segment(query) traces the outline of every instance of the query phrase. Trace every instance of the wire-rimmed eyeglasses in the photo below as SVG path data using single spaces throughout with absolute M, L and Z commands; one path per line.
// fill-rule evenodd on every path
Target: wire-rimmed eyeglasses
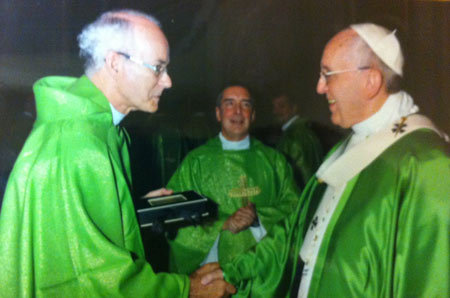
M 328 83 L 328 78 L 334 75 L 343 73 L 357 71 L 366 70 L 372 68 L 369 66 L 362 66 L 364 67 L 360 67 L 352 69 L 348 69 L 331 71 L 326 72 L 323 70 L 321 70 L 319 74 L 320 76 L 320 78 L 324 78 L 325 82 Z
M 167 71 L 167 66 L 162 64 L 156 65 L 152 65 L 145 62 L 135 57 L 122 52 L 117 51 L 116 53 L 135 63 L 143 66 L 153 71 L 156 76 L 160 76 L 163 73 Z

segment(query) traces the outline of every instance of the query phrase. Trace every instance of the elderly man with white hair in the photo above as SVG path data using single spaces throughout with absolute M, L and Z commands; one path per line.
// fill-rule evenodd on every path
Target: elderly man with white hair
M 333 148 L 304 191 L 296 212 L 285 222 L 286 234 L 276 233 L 277 237 L 266 236 L 253 253 L 242 255 L 223 267 L 226 279 L 238 286 L 238 291 L 242 296 L 265 297 L 447 297 L 450 292 L 450 216 L 450 151 L 444 135 L 425 117 L 417 114 L 418 109 L 410 95 L 398 88 L 403 69 L 403 55 L 395 33 L 375 24 L 356 24 L 340 32 L 329 41 L 323 53 L 317 92 L 326 95 L 333 123 L 344 128 L 352 128 L 352 134 Z M 202 282 L 207 283 L 210 277 L 206 276 Z
M 126 134 L 117 126 L 125 115 L 134 110 L 156 112 L 161 93 L 172 84 L 166 68 L 169 61 L 168 43 L 156 20 L 150 16 L 136 11 L 122 10 L 102 14 L 96 21 L 84 28 L 79 37 L 81 55 L 86 58 L 86 75 L 79 78 L 61 77 L 49 77 L 39 80 L 34 86 L 37 110 L 37 118 L 33 129 L 15 165 L 9 180 L 0 217 L 0 297 L 189 297 L 218 297 L 234 292 L 234 287 L 219 279 L 207 286 L 200 285 L 201 274 L 217 270 L 218 264 L 211 264 L 200 269 L 190 276 L 164 273 L 156 274 L 145 260 L 142 242 L 131 196 L 130 169 Z M 162 189 L 152 193 L 163 194 L 169 191 Z

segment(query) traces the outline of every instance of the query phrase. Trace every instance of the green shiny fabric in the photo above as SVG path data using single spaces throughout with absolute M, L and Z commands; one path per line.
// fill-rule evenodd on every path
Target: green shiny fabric
M 172 274 L 156 274 L 145 260 L 141 238 L 130 193 L 130 177 L 127 141 L 124 134 L 113 125 L 111 111 L 108 101 L 86 76 L 79 79 L 64 77 L 48 77 L 37 82 L 34 87 L 37 106 L 37 121 L 15 165 L 9 180 L 0 217 L 0 281 L 1 297 L 187 297 L 189 290 L 189 277 Z
M 251 139 L 250 149 L 237 151 L 223 150 L 220 140 L 217 136 L 187 155 L 182 164 L 171 179 L 167 187 L 176 191 L 193 190 L 205 195 L 218 203 L 218 219 L 212 223 L 197 227 L 189 227 L 181 229 L 175 239 L 170 242 L 171 249 L 170 256 L 170 267 L 172 271 L 182 273 L 189 273 L 196 269 L 205 258 L 219 234 L 219 261 L 227 264 L 233 257 L 246 251 L 256 243 L 252 234 L 248 229 L 237 234 L 221 230 L 226 219 L 246 203 L 244 198 L 234 195 L 244 188 L 251 191 L 260 190 L 260 194 L 247 196 L 249 200 L 255 204 L 259 218 L 267 230 L 271 229 L 275 223 L 291 213 L 298 200 L 298 192 L 292 177 L 292 171 L 285 159 L 280 153 L 264 145 L 257 140 Z
M 358 175 L 349 181 L 324 236 L 314 270 L 308 297 L 447 297 L 450 290 L 450 200 L 450 147 L 432 131 L 419 130 L 404 137 L 385 151 Z M 299 253 L 306 230 L 327 185 L 319 184 L 315 178 L 310 180 L 301 198 L 295 214 L 285 221 L 286 233 L 279 232 L 275 237 L 268 236 L 256 246 L 256 250 L 238 257 L 231 263 L 223 266 L 228 280 L 238 285 L 241 296 L 264 297 L 288 297 L 292 285 Z
M 310 124 L 305 119 L 297 118 L 284 132 L 280 140 L 277 145 L 277 149 L 283 153 L 293 168 L 295 179 L 299 188 L 303 189 L 311 176 L 315 173 L 322 161 L 323 155 L 322 147 L 318 138 L 310 127 Z

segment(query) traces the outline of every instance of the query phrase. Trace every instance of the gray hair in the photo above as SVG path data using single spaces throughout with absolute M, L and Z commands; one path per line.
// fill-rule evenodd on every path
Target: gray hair
M 357 34 L 354 41 L 355 52 L 359 55 L 360 62 L 359 60 L 360 66 L 375 65 L 379 69 L 383 76 L 386 85 L 386 89 L 389 94 L 395 93 L 401 90 L 401 77 L 396 73 L 388 66 L 376 55 L 365 41 Z
M 77 38 L 80 50 L 80 57 L 85 60 L 84 68 L 85 72 L 88 76 L 94 73 L 103 67 L 107 53 L 110 51 L 116 51 L 128 53 L 130 49 L 135 43 L 133 32 L 134 28 L 132 22 L 123 15 L 136 16 L 144 18 L 150 21 L 160 27 L 159 21 L 152 16 L 138 11 L 127 9 L 119 10 L 109 11 L 102 14 L 92 23 L 85 26 Z

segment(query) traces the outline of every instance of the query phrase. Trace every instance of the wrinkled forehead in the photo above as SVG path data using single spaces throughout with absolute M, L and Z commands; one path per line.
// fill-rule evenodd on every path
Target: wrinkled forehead
M 330 69 L 336 66 L 348 65 L 352 65 L 355 63 L 356 57 L 355 47 L 358 40 L 358 36 L 356 32 L 351 29 L 347 29 L 336 34 L 327 44 L 324 50 L 321 61 L 321 67 L 326 69 Z
M 155 50 L 159 52 L 168 52 L 169 48 L 168 42 L 164 34 L 158 25 L 146 18 L 141 16 L 132 15 L 124 13 L 118 13 L 117 16 L 129 21 L 133 28 L 133 36 L 134 42 L 133 46 L 136 51 L 142 51 Z

